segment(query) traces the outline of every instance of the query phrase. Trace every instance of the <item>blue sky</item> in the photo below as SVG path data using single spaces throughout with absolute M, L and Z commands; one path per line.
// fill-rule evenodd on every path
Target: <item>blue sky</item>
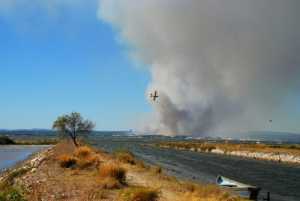
M 85 6 L 66 6 L 57 4 L 57 8 L 50 10 L 42 5 L 36 7 L 32 6 L 12 5 L 8 8 L 2 8 L 8 5 L 0 5 L 0 90 L 1 94 L 0 109 L 0 128 L 50 128 L 53 121 L 59 115 L 73 111 L 81 112 L 83 116 L 92 119 L 97 125 L 97 129 L 113 130 L 130 128 L 135 119 L 151 110 L 145 98 L 145 89 L 150 78 L 146 68 L 133 63 L 126 54 L 126 47 L 121 45 L 116 38 L 116 34 L 111 26 L 100 21 L 97 17 L 97 1 L 91 1 Z
M 132 1 L 101 0 L 101 9 L 99 9 L 99 0 L 0 0 L 0 128 L 14 129 L 19 128 L 50 128 L 56 117 L 62 114 L 77 111 L 96 123 L 99 130 L 115 130 L 137 128 L 150 125 L 164 133 L 176 127 L 188 128 L 193 127 L 199 130 L 199 117 L 203 115 L 197 108 L 207 107 L 200 100 L 220 97 L 216 93 L 221 89 L 225 99 L 225 103 L 235 95 L 241 107 L 246 108 L 243 114 L 234 116 L 235 111 L 227 112 L 231 105 L 224 104 L 224 110 L 216 105 L 216 119 L 230 116 L 231 122 L 212 125 L 212 129 L 237 129 L 240 121 L 240 129 L 248 129 L 299 132 L 300 104 L 297 55 L 298 44 L 293 42 L 290 36 L 298 36 L 299 30 L 292 27 L 293 23 L 281 23 L 280 20 L 299 19 L 292 17 L 298 13 L 292 3 L 283 16 L 292 15 L 284 19 L 268 6 L 266 11 L 242 6 L 238 10 L 245 9 L 246 17 L 241 19 L 239 15 L 244 12 L 231 12 L 232 6 L 227 6 L 229 24 L 232 25 L 231 17 L 243 20 L 248 23 L 249 19 L 253 20 L 253 37 L 258 36 L 257 40 L 264 43 L 255 43 L 250 51 L 248 45 L 235 40 L 227 43 L 226 36 L 231 40 L 232 33 L 223 30 L 224 26 L 219 26 L 221 35 L 207 34 L 215 31 L 210 22 L 201 22 L 210 19 L 210 12 L 203 11 L 199 14 L 198 6 L 205 8 L 205 1 L 186 1 L 186 8 L 178 4 L 166 4 L 158 0 L 141 1 L 138 6 Z M 172 100 L 172 104 L 158 104 L 152 109 L 145 97 L 145 92 L 148 87 L 158 89 L 160 94 L 165 94 Z M 202 56 L 203 44 L 210 46 L 217 56 L 222 47 L 227 49 L 221 55 L 219 68 L 211 68 L 210 62 L 215 66 L 216 59 L 208 57 L 208 65 L 202 65 Z M 223 88 L 223 82 L 217 82 L 210 75 L 219 75 L 223 73 L 227 75 L 231 74 L 232 87 Z M 228 62 L 233 69 L 224 71 L 222 58 L 229 58 L 235 54 L 234 63 Z M 234 23 L 237 33 L 242 37 L 249 38 L 238 21 Z M 272 53 L 263 56 L 245 53 L 266 50 L 270 47 L 274 47 Z M 130 48 L 139 60 L 150 65 L 145 66 L 132 60 L 128 55 Z M 236 48 L 228 49 L 244 44 L 245 54 L 236 53 Z M 268 33 L 275 34 L 275 40 L 263 37 L 260 31 Z M 182 110 L 188 111 L 190 119 L 178 117 Z M 185 13 L 190 12 L 188 8 L 193 8 L 194 13 L 199 19 Z M 268 18 L 274 15 L 276 24 L 269 23 Z M 249 18 L 248 14 L 258 13 L 257 18 Z M 283 63 L 296 60 L 295 66 Z M 273 5 L 281 11 L 282 6 L 278 3 Z M 220 11 L 219 21 L 224 23 L 222 13 Z M 241 86 L 240 77 L 245 78 L 245 84 Z M 240 66 L 238 61 L 246 61 L 246 65 Z M 252 66 L 257 66 L 261 69 L 256 72 Z M 178 9 L 188 9 L 178 14 Z M 136 47 L 128 47 L 126 44 L 131 44 Z M 270 119 L 274 120 L 272 124 L 268 123 Z M 289 56 L 285 58 L 286 49 Z M 164 103 L 161 95 L 160 102 Z M 277 22 L 284 27 L 277 26 Z M 169 121 L 162 121 L 165 117 Z M 202 25 L 209 26 L 204 29 Z M 269 102 L 274 100 L 274 105 Z

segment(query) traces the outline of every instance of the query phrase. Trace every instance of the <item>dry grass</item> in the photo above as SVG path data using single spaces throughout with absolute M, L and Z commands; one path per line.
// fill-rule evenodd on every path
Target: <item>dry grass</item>
M 94 153 L 92 149 L 86 146 L 84 146 L 76 148 L 72 155 L 68 154 L 63 154 L 58 157 L 58 161 L 59 161 L 61 167 L 65 168 L 76 167 L 80 169 L 84 169 L 92 167 L 97 167 L 99 163 L 99 158 L 96 153 Z
M 99 189 L 101 190 L 93 191 L 89 193 L 84 197 L 81 199 L 84 201 L 96 201 L 101 200 L 101 201 L 103 200 L 108 201 L 110 196 L 110 191 L 105 189 Z
M 120 162 L 125 163 L 132 165 L 136 165 L 138 167 L 143 169 L 148 168 L 149 168 L 149 166 L 145 164 L 142 160 L 136 159 L 136 158 L 133 153 L 128 150 L 117 150 L 119 151 L 115 151 L 114 154 L 115 158 Z
M 182 188 L 182 189 L 186 190 L 186 192 L 181 201 L 246 201 L 248 200 L 235 196 L 231 195 L 226 191 L 222 190 L 222 189 L 215 185 L 209 184 L 210 185 L 198 184 L 191 182 L 185 182 L 181 184 Z
M 189 192 L 194 192 L 196 190 L 197 186 L 194 182 L 192 182 L 186 181 L 188 182 L 183 182 L 181 185 L 182 189 L 183 189 Z
M 161 174 L 162 172 L 162 168 L 159 166 L 154 166 L 151 168 L 153 172 L 157 174 Z
M 93 151 L 90 147 L 86 146 L 82 146 L 77 148 L 76 149 L 74 153 L 74 157 L 75 156 L 79 158 L 84 158 L 90 156 L 93 152 Z
M 159 192 L 156 190 L 148 188 L 142 187 L 133 187 L 125 189 L 124 190 L 120 192 L 117 200 L 120 201 L 157 201 L 159 197 Z
M 255 152 L 272 153 L 291 154 L 300 156 L 300 147 L 296 146 L 297 145 L 292 146 L 284 145 L 276 145 L 256 144 L 238 144 L 227 143 L 223 144 L 217 144 L 217 147 L 220 149 L 227 151 L 244 151 Z
M 74 155 L 77 159 L 77 167 L 81 169 L 84 169 L 92 167 L 96 167 L 98 166 L 100 162 L 99 158 L 99 154 L 93 151 L 93 149 L 87 146 L 82 146 L 77 148 L 76 148 L 74 152 Z
M 136 160 L 136 164 L 135 165 L 140 168 L 145 169 L 149 169 L 149 165 L 147 165 L 141 160 Z
M 204 197 L 196 193 L 189 193 L 191 194 L 187 194 L 180 199 L 180 201 L 250 201 L 239 197 L 233 197 L 228 194 L 225 193 L 221 195 L 211 195 Z
M 192 189 L 194 193 L 195 193 L 200 197 L 209 197 L 213 196 L 214 197 L 220 195 L 218 196 L 223 196 L 224 194 L 228 194 L 226 193 L 217 186 L 215 185 L 196 185 L 195 183 L 194 187 L 194 191 L 192 187 L 191 191 Z
M 198 142 L 193 142 L 193 141 L 191 142 L 164 142 L 159 144 L 159 146 L 166 147 L 168 147 L 180 149 L 200 151 L 210 151 L 216 148 L 215 144 Z
M 64 154 L 60 156 L 59 155 L 58 159 L 60 166 L 64 168 L 68 168 L 73 167 L 75 166 L 77 162 L 77 158 L 74 157 L 70 155 Z
M 209 143 L 201 141 L 192 141 L 188 142 L 165 142 L 158 144 L 158 146 L 172 148 L 188 150 L 200 151 L 204 151 L 209 152 L 217 148 L 226 152 L 239 151 L 260 152 L 267 153 L 271 153 L 290 154 L 300 156 L 300 145 L 273 145 L 261 144 L 243 143 L 237 144 L 228 142 L 222 143 Z
M 111 162 L 107 162 L 100 165 L 99 172 L 100 170 L 100 175 L 102 178 L 109 177 L 113 178 L 120 182 L 121 184 L 125 184 L 126 182 L 126 170 L 118 164 Z
M 122 162 L 132 164 L 136 164 L 136 161 L 134 156 L 133 153 L 129 152 L 131 151 L 125 150 L 119 150 L 114 153 L 114 154 L 117 159 Z
M 90 168 L 90 167 L 94 167 L 98 166 L 99 162 L 98 157 L 94 155 L 89 156 L 84 158 L 81 158 L 77 159 L 77 167 L 81 169 Z
M 101 178 L 101 180 L 99 182 L 101 188 L 104 189 L 119 189 L 123 187 L 123 184 L 119 183 L 121 182 L 116 179 L 112 177 L 107 177 L 105 178 Z

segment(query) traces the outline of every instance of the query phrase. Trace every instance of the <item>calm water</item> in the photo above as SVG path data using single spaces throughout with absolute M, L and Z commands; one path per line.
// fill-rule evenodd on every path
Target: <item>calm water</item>
M 171 174 L 181 178 L 203 182 L 214 183 L 216 178 L 219 174 L 245 183 L 261 187 L 263 190 L 260 195 L 264 197 L 267 191 L 271 192 L 271 201 L 300 201 L 300 166 L 282 164 L 276 163 L 245 159 L 234 157 L 203 153 L 198 153 L 186 151 L 180 151 L 157 148 L 143 145 L 154 141 L 150 139 L 140 138 L 116 137 L 98 137 L 92 136 L 89 141 L 95 146 L 110 151 L 117 149 L 130 149 L 135 155 L 149 163 L 159 165 L 163 167 Z M 261 196 L 259 200 L 263 200 Z
M 24 160 L 29 156 L 32 154 L 45 148 L 49 146 L 39 145 L 28 146 L 18 145 L 0 145 L 0 171 L 6 168 L 8 168 L 14 165 L 18 162 Z

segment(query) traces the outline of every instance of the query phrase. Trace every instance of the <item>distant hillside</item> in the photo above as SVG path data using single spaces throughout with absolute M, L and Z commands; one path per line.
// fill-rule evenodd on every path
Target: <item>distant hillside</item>
M 14 130 L 0 129 L 0 135 L 6 135 L 21 136 L 25 136 L 29 135 L 36 136 L 44 136 L 42 135 L 48 136 L 57 135 L 56 131 L 49 129 L 16 129 Z M 107 136 L 114 135 L 129 135 L 132 133 L 129 131 L 94 131 L 93 130 L 92 135 L 109 135 Z
M 56 134 L 53 130 L 43 129 L 20 129 L 12 130 L 0 129 L 0 135 L 48 135 L 46 136 L 52 135 L 56 135 Z
M 234 133 L 219 135 L 211 135 L 207 137 L 203 136 L 204 139 L 217 139 L 230 138 L 240 140 L 249 140 L 253 141 L 257 140 L 262 141 L 285 142 L 290 143 L 300 143 L 300 134 L 285 132 L 260 131 L 254 131 L 252 132 L 238 133 Z M 5 136 L 5 135 L 18 138 L 23 137 L 29 136 L 34 137 L 48 137 L 52 138 L 58 135 L 54 130 L 46 129 L 24 129 L 12 130 L 0 129 L 0 136 Z M 196 137 L 186 136 L 174 136 L 174 137 L 158 135 L 142 135 L 136 134 L 131 131 L 93 131 L 90 137 L 95 136 L 134 136 L 138 137 L 154 139 L 163 140 L 176 140 L 191 139 Z

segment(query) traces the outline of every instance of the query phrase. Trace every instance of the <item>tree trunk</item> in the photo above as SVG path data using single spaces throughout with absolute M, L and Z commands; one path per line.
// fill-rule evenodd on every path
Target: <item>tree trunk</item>
M 75 146 L 78 147 L 78 144 L 76 138 L 77 140 L 77 136 L 75 126 L 73 129 L 72 135 L 72 139 Z
M 72 137 L 73 142 L 76 147 L 78 147 L 79 144 L 77 142 L 76 137 Z

